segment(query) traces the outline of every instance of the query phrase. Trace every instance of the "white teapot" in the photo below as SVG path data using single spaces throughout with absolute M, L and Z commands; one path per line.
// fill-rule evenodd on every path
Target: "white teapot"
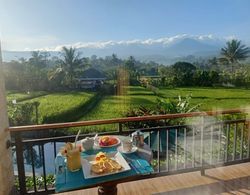
M 95 139 L 94 137 L 90 138 L 91 137 L 86 137 L 86 138 L 81 140 L 82 147 L 86 150 L 91 150 L 93 148 Z

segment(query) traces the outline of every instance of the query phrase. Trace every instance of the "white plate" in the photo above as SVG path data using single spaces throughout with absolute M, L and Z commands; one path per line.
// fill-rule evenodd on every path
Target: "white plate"
M 82 168 L 85 180 L 86 179 L 100 177 L 104 176 L 109 175 L 115 174 L 127 171 L 131 169 L 130 167 L 120 152 L 113 152 L 105 154 L 110 158 L 116 160 L 123 168 L 120 170 L 116 172 L 114 172 L 103 174 L 96 174 L 91 171 L 91 166 L 94 162 L 95 160 L 95 156 L 97 155 L 91 155 L 81 159 Z
M 119 138 L 115 136 L 109 136 L 111 137 L 115 137 L 118 141 L 116 144 L 107 146 L 103 146 L 99 144 L 99 141 L 100 137 L 98 137 L 98 141 L 94 143 L 96 144 L 94 145 L 100 146 L 98 147 L 104 148 L 113 147 L 119 145 L 121 142 Z
M 117 152 L 118 151 L 122 153 L 128 154 L 136 152 L 138 148 L 135 146 L 133 146 L 131 151 L 123 151 L 122 146 L 120 146 L 117 148 Z

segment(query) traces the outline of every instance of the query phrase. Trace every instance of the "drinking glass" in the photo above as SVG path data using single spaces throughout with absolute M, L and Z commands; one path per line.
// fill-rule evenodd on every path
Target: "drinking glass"
M 68 151 L 67 154 L 67 166 L 69 170 L 73 172 L 79 170 L 81 167 L 81 159 L 80 152 L 78 148 L 73 148 L 73 149 Z

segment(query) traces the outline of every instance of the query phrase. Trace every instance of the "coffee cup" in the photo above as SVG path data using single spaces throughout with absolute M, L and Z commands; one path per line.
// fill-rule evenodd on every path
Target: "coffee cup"
M 132 141 L 130 140 L 125 140 L 127 141 L 123 141 L 122 144 L 122 150 L 125 152 L 130 152 L 132 149 Z

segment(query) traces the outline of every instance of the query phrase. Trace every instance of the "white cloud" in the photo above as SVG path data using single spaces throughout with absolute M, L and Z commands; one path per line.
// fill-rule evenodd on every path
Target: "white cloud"
M 229 41 L 233 39 L 237 39 L 238 38 L 234 35 L 229 35 L 231 36 L 226 36 L 225 39 Z
M 58 41 L 57 37 L 51 36 L 27 37 L 20 37 L 8 39 L 5 39 L 3 43 L 3 49 L 8 50 L 28 50 L 28 51 L 33 50 L 56 51 L 61 51 L 63 46 L 69 47 L 82 48 L 104 48 L 116 45 L 127 45 L 136 44 L 147 45 L 162 44 L 162 46 L 167 46 L 170 44 L 182 39 L 189 38 L 195 39 L 197 40 L 207 42 L 205 41 L 212 42 L 223 41 L 235 38 L 235 36 L 229 36 L 221 38 L 216 37 L 212 34 L 204 35 L 196 35 L 180 34 L 174 36 L 168 37 L 164 37 L 156 39 L 151 38 L 143 40 L 138 39 L 130 40 L 125 40 L 115 41 L 111 40 L 107 41 L 85 42 L 78 42 L 71 44 L 55 44 L 59 42 Z M 23 48 L 24 44 L 26 49 Z M 45 48 L 44 45 L 48 45 Z

